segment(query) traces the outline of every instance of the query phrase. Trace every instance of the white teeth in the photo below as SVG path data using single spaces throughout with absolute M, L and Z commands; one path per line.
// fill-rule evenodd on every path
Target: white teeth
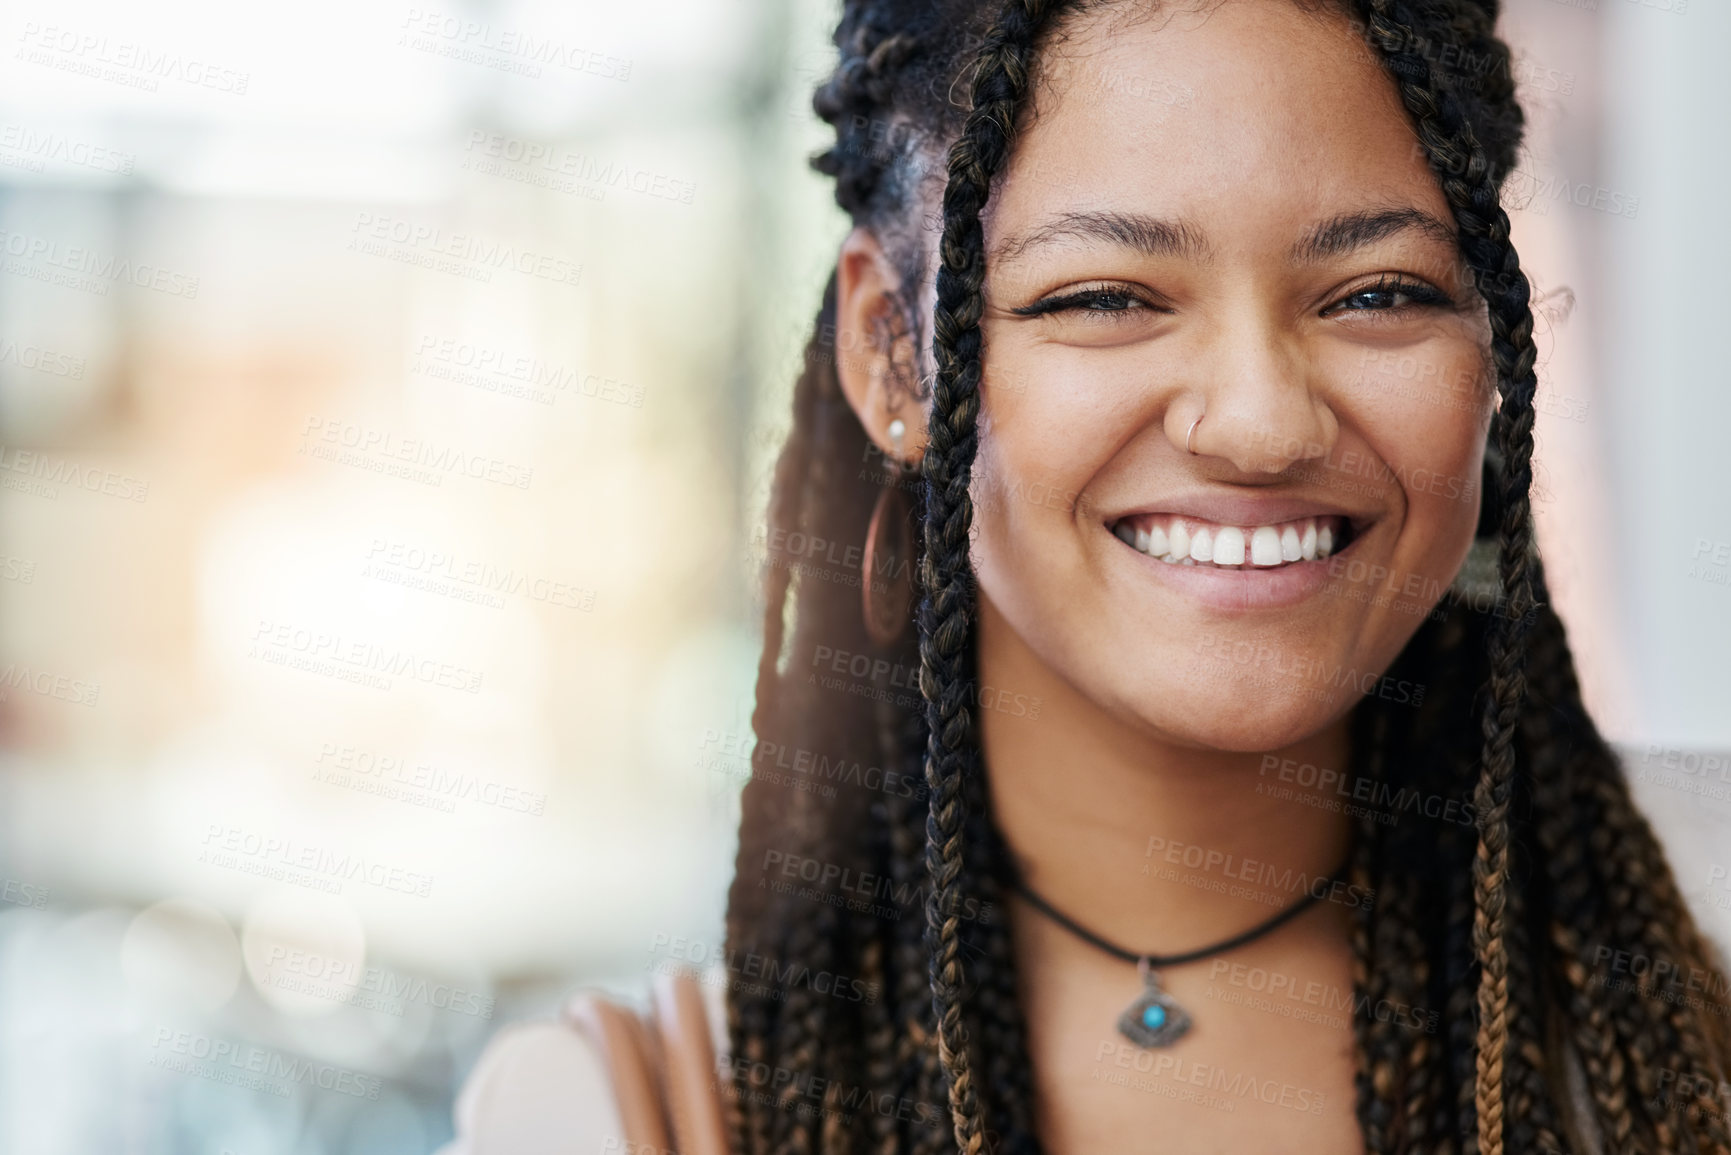
M 1243 532 L 1235 527 L 1222 527 L 1215 537 L 1212 554 L 1212 562 L 1218 566 L 1241 566 L 1245 559 L 1245 540 Z
M 1250 542 L 1250 551 L 1253 564 L 1260 566 L 1274 566 L 1282 563 L 1281 537 L 1280 532 L 1271 526 L 1260 526 L 1253 532 Z
M 1173 516 L 1167 524 L 1152 523 L 1137 529 L 1128 519 L 1113 526 L 1113 534 L 1140 552 L 1174 565 L 1208 564 L 1224 568 L 1241 567 L 1247 564 L 1262 568 L 1272 568 L 1300 561 L 1331 557 L 1336 545 L 1336 534 L 1328 519 L 1309 518 L 1285 524 L 1245 527 L 1190 523 Z
M 1180 521 L 1175 519 L 1172 524 L 1169 536 L 1169 550 L 1167 556 L 1174 561 L 1182 559 L 1189 556 L 1191 543 L 1188 531 L 1184 524 Z

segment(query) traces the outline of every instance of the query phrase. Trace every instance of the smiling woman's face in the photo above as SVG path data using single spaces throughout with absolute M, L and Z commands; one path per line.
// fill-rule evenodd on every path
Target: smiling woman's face
M 1389 79 L 1345 21 L 1282 0 L 1235 0 L 1128 20 L 1113 9 L 1073 23 L 1064 42 L 1046 55 L 1033 113 L 988 210 L 983 429 L 974 483 L 983 671 L 1006 686 L 1065 685 L 1122 724 L 1184 743 L 1236 750 L 1271 750 L 1313 734 L 1347 711 L 1362 691 L 1403 694 L 1376 684 L 1460 567 L 1476 525 L 1483 440 L 1495 394 L 1486 381 L 1489 330 L 1452 238 L 1452 217 Z

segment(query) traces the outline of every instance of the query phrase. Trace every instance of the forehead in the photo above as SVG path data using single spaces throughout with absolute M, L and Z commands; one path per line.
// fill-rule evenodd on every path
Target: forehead
M 1371 202 L 1412 204 L 1447 219 L 1449 213 L 1389 75 L 1357 31 L 1337 12 L 1284 0 L 1226 0 L 1204 6 L 1168 4 L 1155 13 L 1119 4 L 1075 18 L 1043 55 L 1031 110 L 994 201 L 989 228 L 1056 212 L 1111 207 L 1212 222 L 1211 233 L 1234 221 L 1280 230 Z

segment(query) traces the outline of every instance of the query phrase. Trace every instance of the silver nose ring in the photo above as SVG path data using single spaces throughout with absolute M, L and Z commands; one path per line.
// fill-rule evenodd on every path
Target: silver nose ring
M 1186 441 L 1186 445 L 1187 451 L 1194 456 L 1196 453 L 1192 446 L 1194 433 L 1204 416 L 1199 416 L 1193 422 L 1188 431 Z

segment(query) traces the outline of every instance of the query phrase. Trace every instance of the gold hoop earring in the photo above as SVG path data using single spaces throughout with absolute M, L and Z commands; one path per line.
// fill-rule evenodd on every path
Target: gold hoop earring
M 869 637 L 880 646 L 889 646 L 900 638 L 908 624 L 913 597 L 914 538 L 910 505 L 904 488 L 914 476 L 897 462 L 873 507 L 867 530 L 862 560 L 861 591 L 864 623 Z

